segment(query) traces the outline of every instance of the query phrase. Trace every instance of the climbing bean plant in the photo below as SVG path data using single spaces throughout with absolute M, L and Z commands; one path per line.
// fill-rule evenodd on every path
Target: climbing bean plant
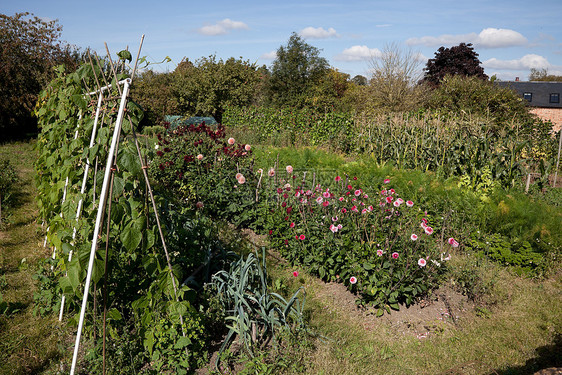
M 206 250 L 200 245 L 177 239 L 179 232 L 186 236 L 201 232 L 196 220 L 184 212 L 166 216 L 169 220 L 164 223 L 164 234 L 176 239 L 170 242 L 172 273 L 167 266 L 139 157 L 131 131 L 143 117 L 142 108 L 129 100 L 114 167 L 113 188 L 108 198 L 112 209 L 106 208 L 104 216 L 108 222 L 104 223 L 95 257 L 91 289 L 97 310 L 90 307 L 85 326 L 86 338 L 99 337 L 100 323 L 96 324 L 92 318 L 102 316 L 102 305 L 106 306 L 108 340 L 119 343 L 122 335 L 132 330 L 139 333 L 144 349 L 140 363 L 151 361 L 155 370 L 185 373 L 203 358 L 203 313 L 194 307 L 196 293 L 181 283 L 202 261 Z M 46 243 L 53 251 L 53 258 L 48 260 L 36 278 L 42 283 L 36 296 L 37 312 L 59 311 L 62 293 L 66 297 L 65 311 L 72 322 L 77 322 L 87 268 L 105 166 L 121 96 L 116 82 L 128 77 L 126 69 L 119 69 L 117 74 L 109 73 L 107 61 L 96 62 L 81 65 L 75 72 L 67 73 L 62 66 L 56 69 L 57 76 L 41 94 L 35 110 L 41 132 L 38 139 L 36 160 L 39 215 L 46 228 Z M 96 131 L 95 146 L 88 147 L 94 127 L 97 96 L 88 93 L 99 85 L 111 83 L 111 89 L 105 92 Z M 91 369 L 99 365 L 99 342 L 94 342 L 90 363 Z M 154 198 L 159 210 L 170 211 L 171 205 L 157 194 Z M 131 363 L 113 371 L 137 371 L 139 364 Z M 80 192 L 88 161 L 90 165 L 84 193 Z M 141 156 L 148 159 L 153 156 L 148 151 L 141 151 Z M 108 289 L 106 301 L 102 298 L 104 286 Z M 77 218 L 78 204 L 82 204 L 82 214 Z M 116 65 L 125 66 L 122 58 Z M 111 76 L 111 82 L 103 82 Z

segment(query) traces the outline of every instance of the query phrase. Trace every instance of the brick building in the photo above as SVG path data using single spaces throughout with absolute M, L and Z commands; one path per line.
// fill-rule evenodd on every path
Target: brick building
M 554 131 L 559 131 L 562 127 L 562 103 L 560 97 L 562 93 L 562 82 L 524 81 L 515 81 L 495 82 L 502 87 L 509 87 L 515 90 L 523 99 L 527 101 L 530 107 L 530 112 L 535 114 L 545 120 L 550 120 L 553 124 Z

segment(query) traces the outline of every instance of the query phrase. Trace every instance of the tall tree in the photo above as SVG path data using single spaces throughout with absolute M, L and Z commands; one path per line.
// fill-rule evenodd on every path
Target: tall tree
M 367 97 L 365 102 L 370 103 L 371 109 L 382 109 L 394 112 L 411 110 L 417 108 L 425 98 L 426 87 L 417 84 L 422 76 L 422 70 L 423 62 L 420 61 L 418 53 L 410 49 L 404 49 L 400 45 L 392 43 L 385 46 L 380 55 L 373 57 L 370 61 L 370 65 L 372 74 L 369 81 L 369 85 L 366 89 Z
M 461 43 L 457 46 L 454 46 L 450 48 L 440 47 L 436 53 L 434 58 L 428 60 L 424 73 L 423 81 L 433 86 L 438 86 L 443 78 L 447 75 L 460 75 L 470 77 L 474 76 L 486 80 L 488 77 L 484 74 L 484 70 L 480 65 L 481 63 L 478 58 L 478 54 L 474 50 L 471 43 Z
M 297 34 L 293 32 L 290 37 L 286 46 L 281 46 L 277 51 L 277 56 L 272 65 L 270 78 L 268 82 L 268 93 L 270 101 L 276 105 L 282 106 L 286 105 L 302 107 L 306 101 L 307 92 L 316 85 L 320 83 L 329 70 L 329 65 L 327 60 L 320 56 L 320 50 L 317 48 L 308 44 Z
M 529 76 L 529 81 L 547 81 L 552 82 L 556 81 L 558 82 L 562 81 L 562 76 L 553 75 L 549 74 L 547 69 L 541 69 L 531 68 L 531 72 Z
M 217 60 L 215 55 L 202 58 L 193 63 L 188 60 L 183 60 L 172 74 L 173 79 L 172 86 L 172 93 L 176 99 L 178 108 L 181 113 L 196 116 L 205 116 L 212 115 L 218 122 L 222 122 L 222 116 L 227 106 L 244 106 L 252 103 L 261 77 L 261 72 L 255 64 L 239 59 L 230 58 L 225 61 L 221 59 Z
M 71 69 L 76 69 L 79 55 L 76 49 L 64 43 L 60 39 L 62 27 L 55 21 L 45 21 L 26 12 L 8 16 L 0 13 L 0 137 L 18 136 L 23 133 L 36 130 L 36 121 L 31 114 L 40 91 L 54 76 L 53 66 L 64 63 Z

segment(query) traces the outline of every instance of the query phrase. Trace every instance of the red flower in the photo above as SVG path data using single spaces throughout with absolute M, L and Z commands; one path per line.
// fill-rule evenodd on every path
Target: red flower
M 288 207 L 286 210 L 288 215 L 289 214 L 292 212 L 292 206 Z
M 304 234 L 301 234 L 299 237 L 300 240 L 305 240 L 305 238 L 306 238 Z
M 273 230 L 269 230 L 269 235 L 272 235 L 273 234 Z
M 298 277 L 299 274 L 298 271 L 293 271 L 293 273 L 292 273 L 294 277 Z

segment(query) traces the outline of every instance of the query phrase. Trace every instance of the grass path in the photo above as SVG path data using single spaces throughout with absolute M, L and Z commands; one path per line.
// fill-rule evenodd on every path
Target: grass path
M 0 316 L 0 374 L 35 374 L 41 372 L 60 356 L 57 343 L 62 331 L 55 317 L 45 318 L 33 315 L 33 294 L 35 290 L 35 284 L 32 276 L 36 270 L 37 262 L 46 256 L 46 250 L 42 247 L 41 226 L 36 222 L 37 214 L 35 198 L 36 191 L 33 184 L 33 162 L 34 158 L 33 145 L 29 143 L 15 143 L 0 146 L 0 154 L 10 159 L 13 165 L 17 168 L 19 180 L 15 188 L 14 204 L 9 213 L 7 224 L 0 232 L 0 288 L 4 301 L 8 302 L 11 312 Z

